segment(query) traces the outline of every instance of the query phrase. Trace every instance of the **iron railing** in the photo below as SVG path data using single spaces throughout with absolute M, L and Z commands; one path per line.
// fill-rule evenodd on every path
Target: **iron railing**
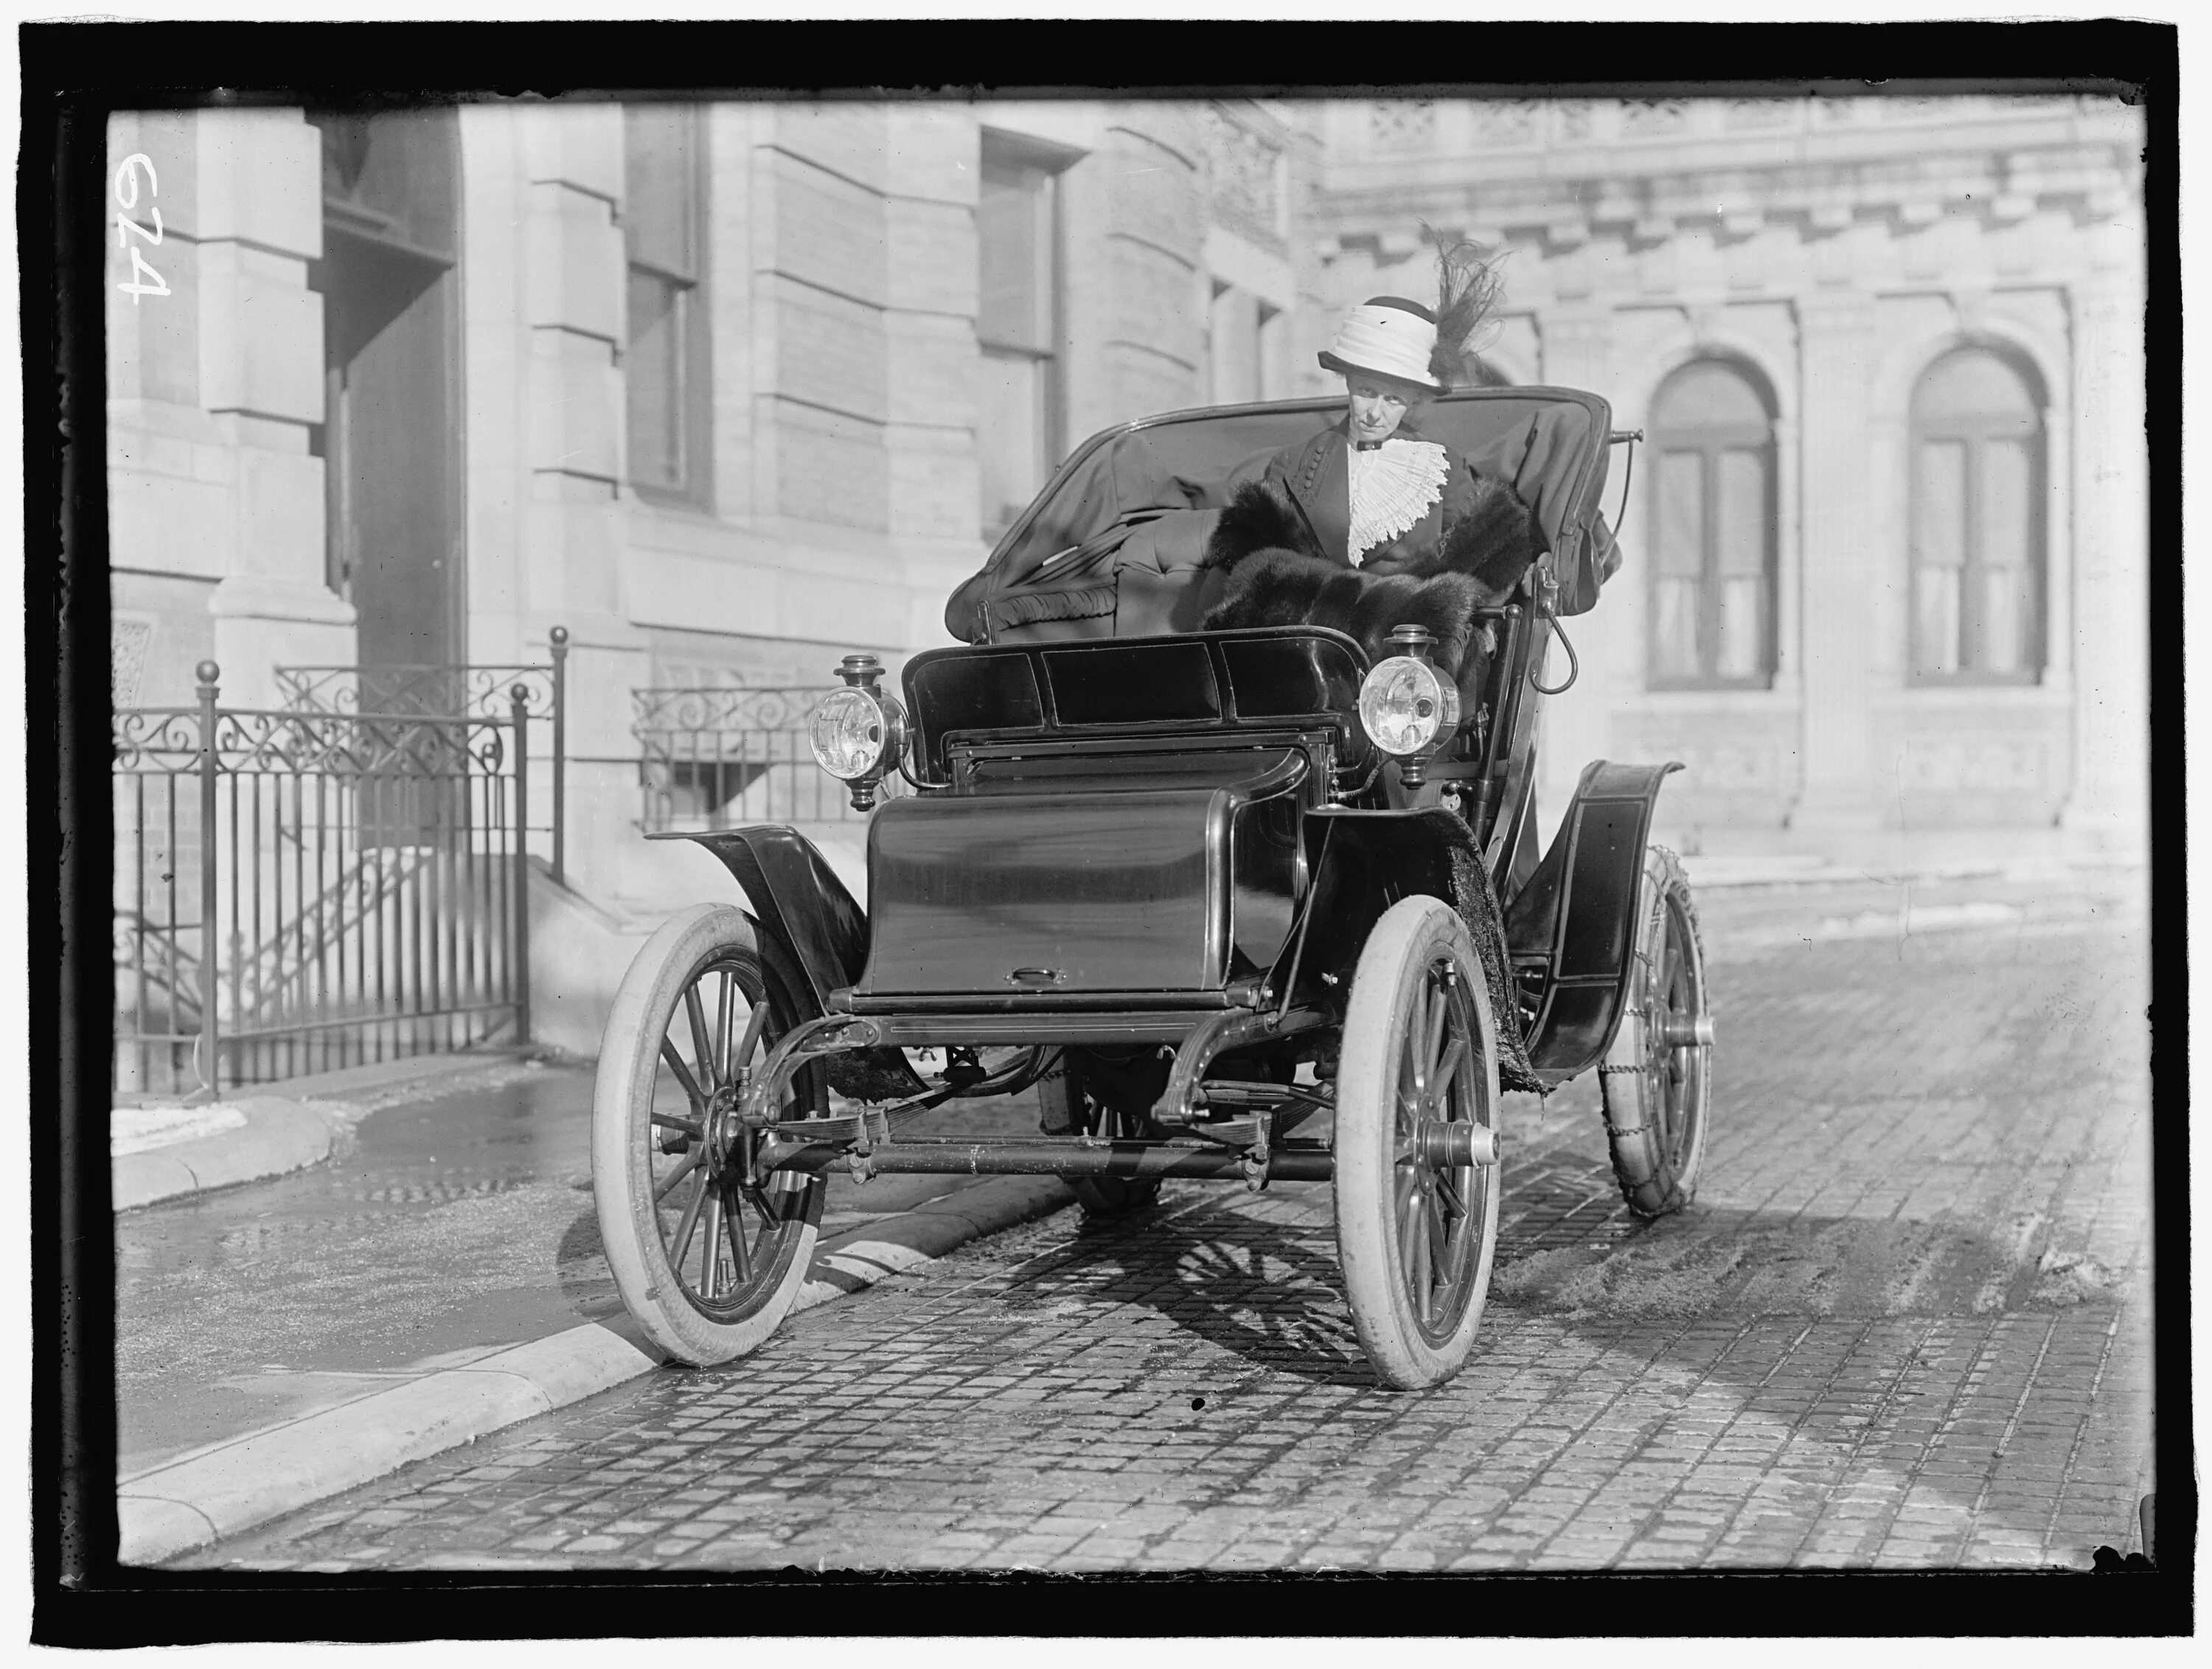
M 549 837 L 552 878 L 565 884 L 568 630 L 556 625 L 549 634 L 549 662 L 512 665 L 388 664 L 367 666 L 303 665 L 275 668 L 282 703 L 287 709 L 321 713 L 458 718 L 471 715 L 500 717 L 510 711 L 516 689 L 522 690 L 539 742 L 538 761 L 550 768 L 539 779 L 544 805 L 526 806 L 525 831 Z
M 510 687 L 505 714 L 223 709 L 218 667 L 201 663 L 195 707 L 117 710 L 113 716 L 116 864 L 114 1090 L 211 1100 L 223 1087 L 481 1043 L 503 1034 L 526 1041 L 529 1031 L 528 847 L 520 812 L 529 803 L 532 704 L 526 688 Z
M 826 691 L 820 686 L 634 689 L 634 734 L 639 740 L 643 828 L 653 831 L 738 827 L 751 823 L 864 821 L 868 814 L 853 810 L 846 785 L 820 768 L 805 737 L 807 720 Z M 891 797 L 908 791 L 896 774 L 879 786 L 878 796 Z

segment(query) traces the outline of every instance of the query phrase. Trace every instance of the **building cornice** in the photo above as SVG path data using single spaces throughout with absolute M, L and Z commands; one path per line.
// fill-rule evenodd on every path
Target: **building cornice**
M 1336 249 L 1366 247 L 1393 259 L 1404 254 L 1405 228 L 1424 222 L 1448 235 L 1543 246 L 1547 254 L 1608 235 L 1652 243 L 1689 228 L 1709 228 L 1723 240 L 1751 237 L 1768 224 L 1791 226 L 1814 239 L 1865 222 L 1888 222 L 1908 229 L 1963 214 L 2000 226 L 2057 209 L 2082 225 L 2121 218 L 2140 201 L 2140 167 L 2133 153 L 2117 146 L 2075 146 L 2029 154 L 1942 155 L 1823 166 L 1745 167 L 1670 173 L 1615 173 L 1575 178 L 1476 179 L 1465 172 L 1451 181 L 1378 183 L 1368 188 L 1325 190 L 1316 206 L 1316 231 Z
M 1359 106 L 1335 111 L 1316 212 L 1316 233 L 1344 247 L 1367 244 L 1391 258 L 1419 222 L 1483 241 L 1540 242 L 1558 251 L 1606 235 L 1656 242 L 1687 226 L 1708 226 L 1723 240 L 1752 236 L 1769 222 L 1793 223 L 1814 238 L 1865 220 L 1894 219 L 1908 228 L 1965 212 L 2002 225 L 2057 209 L 2084 223 L 2118 217 L 2141 198 L 2141 117 L 2108 100 L 2039 100 L 2024 112 L 2018 100 L 1979 98 L 1913 100 L 1437 101 L 1429 126 L 1407 130 L 1402 115 L 1362 130 Z M 1759 123 L 1787 119 L 1791 130 L 1764 133 L 1740 113 L 1748 109 Z M 1380 135 L 1397 149 L 1384 152 L 1364 142 Z

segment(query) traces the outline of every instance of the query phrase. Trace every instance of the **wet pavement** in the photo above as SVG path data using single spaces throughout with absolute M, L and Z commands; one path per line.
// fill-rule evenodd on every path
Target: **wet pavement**
M 2149 1462 L 2148 935 L 2139 877 L 2098 881 L 1719 891 L 1701 901 L 1720 1019 L 1714 1130 L 1698 1204 L 1678 1217 L 1643 1224 L 1620 1205 L 1588 1078 L 1549 1100 L 1510 1098 L 1504 1211 L 1489 1312 L 1468 1369 L 1431 1393 L 1384 1393 L 1368 1373 L 1341 1298 L 1325 1186 L 1244 1191 L 1170 1183 L 1161 1211 L 1111 1231 L 1083 1233 L 1071 1213 L 1006 1232 L 840 1303 L 795 1317 L 756 1355 L 714 1371 L 659 1373 L 187 1557 L 179 1565 L 319 1569 L 558 1566 L 732 1569 L 790 1567 L 1527 1569 L 1812 1566 L 2085 1568 L 2096 1545 L 2130 1547 Z
M 123 1475 L 195 1447 L 344 1401 L 391 1377 L 447 1365 L 621 1312 L 601 1252 L 588 1171 L 592 1070 L 517 1061 L 491 1064 L 441 1085 L 407 1085 L 349 1103 L 368 1110 L 333 1159 L 299 1173 L 124 1213 L 116 1219 L 118 1454 Z M 971 1184 L 969 1178 L 878 1177 L 860 1190 L 839 1172 L 824 1204 L 823 1233 L 900 1211 Z M 1010 1136 L 1035 1128 L 1031 1096 L 949 1112 L 946 1132 Z

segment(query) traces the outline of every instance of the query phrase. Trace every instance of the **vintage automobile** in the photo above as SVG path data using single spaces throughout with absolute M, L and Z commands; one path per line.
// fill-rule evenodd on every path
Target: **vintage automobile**
M 1467 1358 L 1486 1302 L 1501 1204 L 1501 1090 L 1550 1089 L 1596 1065 L 1617 1178 L 1635 1211 L 1656 1216 L 1689 1199 L 1705 1144 L 1713 1034 L 1696 917 L 1680 865 L 1647 836 L 1665 765 L 1589 764 L 1547 850 L 1535 852 L 1534 759 L 1552 640 L 1595 599 L 1611 540 L 1598 507 L 1613 434 L 1605 402 L 1571 390 L 1510 387 L 1444 397 L 1423 428 L 1517 489 L 1548 547 L 1508 601 L 1487 610 L 1457 681 L 1439 674 L 1425 630 L 1401 628 L 1375 660 L 1348 634 L 1316 625 L 1200 631 L 1211 580 L 1192 537 L 1249 462 L 1326 425 L 1341 404 L 1310 400 L 1170 415 L 1107 431 L 1072 456 L 947 610 L 960 646 L 914 654 L 891 695 L 874 657 L 852 654 L 811 721 L 815 754 L 870 816 L 865 913 L 817 849 L 786 826 L 692 834 L 735 874 L 751 909 L 702 904 L 669 920 L 639 954 L 611 1014 L 597 1083 L 592 1148 L 599 1225 L 617 1287 L 641 1329 L 675 1361 L 708 1365 L 750 1350 L 775 1329 L 806 1277 L 829 1172 L 1057 1174 L 1093 1216 L 1142 1211 L 1168 1178 L 1332 1184 L 1335 1233 L 1351 1316 L 1379 1379 L 1401 1389 L 1437 1384 Z M 934 1140 L 913 1126 L 947 1102 L 1034 1088 L 1042 1129 L 1030 1141 Z M 913 792 L 876 802 L 892 772 Z

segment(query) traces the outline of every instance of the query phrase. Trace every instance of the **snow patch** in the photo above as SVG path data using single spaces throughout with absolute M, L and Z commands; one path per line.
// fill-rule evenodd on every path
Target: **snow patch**
M 149 1150 L 243 1127 L 247 1122 L 246 1113 L 238 1107 L 220 1102 L 197 1106 L 147 1107 L 111 1110 L 111 1156 L 116 1157 Z

